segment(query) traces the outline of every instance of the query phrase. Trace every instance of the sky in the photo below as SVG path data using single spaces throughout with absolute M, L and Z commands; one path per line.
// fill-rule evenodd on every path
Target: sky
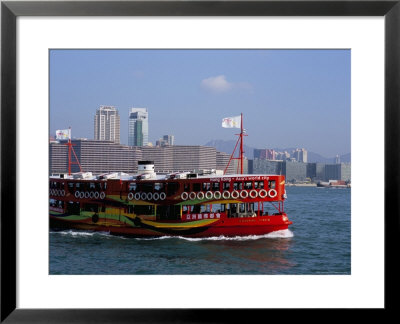
M 72 137 L 93 139 L 94 135 L 94 115 L 101 105 L 115 106 L 120 113 L 121 144 L 128 144 L 128 112 L 131 107 L 147 108 L 149 113 L 149 141 L 153 143 L 166 134 L 175 135 L 175 145 L 203 145 L 211 140 L 236 140 L 238 129 L 221 128 L 222 118 L 243 115 L 243 123 L 246 130 L 245 145 L 257 148 L 282 148 L 297 147 L 329 157 L 350 153 L 351 75 L 351 50 L 343 50 L 147 50 L 50 50 L 50 135 L 54 136 L 56 130 L 71 127 Z

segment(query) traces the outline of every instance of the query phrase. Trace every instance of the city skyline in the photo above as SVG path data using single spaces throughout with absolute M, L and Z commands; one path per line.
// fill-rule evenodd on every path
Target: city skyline
M 90 138 L 93 131 L 86 122 L 92 118 L 96 109 L 103 104 L 117 107 L 121 119 L 120 126 L 121 130 L 120 139 L 121 144 L 128 144 L 128 111 L 133 107 L 146 107 L 150 116 L 149 127 L 149 142 L 154 143 L 165 134 L 173 134 L 177 145 L 202 145 L 213 139 L 230 140 L 236 138 L 237 130 L 221 128 L 221 118 L 243 114 L 244 127 L 247 131 L 246 144 L 260 148 L 285 147 L 304 147 L 327 157 L 350 153 L 350 50 L 50 50 L 50 133 L 54 134 L 55 130 L 72 127 L 72 136 Z

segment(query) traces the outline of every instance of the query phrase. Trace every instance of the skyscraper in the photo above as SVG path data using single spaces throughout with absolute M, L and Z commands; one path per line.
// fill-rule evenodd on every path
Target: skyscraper
M 101 106 L 97 110 L 94 119 L 94 139 L 97 140 L 111 141 L 115 143 L 120 143 L 120 119 L 118 111 L 114 106 Z
M 148 143 L 148 115 L 147 108 L 131 108 L 129 112 L 128 138 L 128 146 L 146 146 Z

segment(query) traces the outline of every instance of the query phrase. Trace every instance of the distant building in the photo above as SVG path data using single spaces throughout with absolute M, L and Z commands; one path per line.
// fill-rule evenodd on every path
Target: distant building
M 174 145 L 174 135 L 164 135 L 163 137 L 156 141 L 156 146 L 170 146 Z
M 299 162 L 307 163 L 307 149 L 306 151 L 303 147 L 302 149 L 297 149 L 292 152 L 292 158 Z
M 148 115 L 147 108 L 131 108 L 129 112 L 128 131 L 128 146 L 144 146 L 148 145 L 149 131 L 148 119 Z
M 276 158 L 276 152 L 272 149 L 254 149 L 253 153 L 253 157 L 258 159 L 265 160 L 275 160 Z
M 111 141 L 115 143 L 120 143 L 120 119 L 118 111 L 114 106 L 101 106 L 97 110 L 94 119 L 94 139 L 104 141 Z

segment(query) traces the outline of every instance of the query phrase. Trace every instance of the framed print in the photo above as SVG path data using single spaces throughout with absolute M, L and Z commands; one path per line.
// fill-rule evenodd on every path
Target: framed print
M 392 262 L 399 233 L 398 218 L 399 110 L 400 1 L 262 1 L 92 1 L 3 1 L 1 7 L 1 72 L 1 160 L 1 320 L 7 322 L 147 322 L 220 322 L 231 321 L 238 314 L 265 316 L 269 309 L 344 309 L 348 308 L 392 310 L 395 302 L 391 297 L 398 281 Z M 256 60 L 253 52 L 273 51 L 306 50 L 342 51 L 348 56 L 348 91 L 351 95 L 351 147 L 353 170 L 351 174 L 351 249 L 346 255 L 352 261 L 338 269 L 338 273 L 284 272 L 242 275 L 239 271 L 219 275 L 168 273 L 141 274 L 73 271 L 59 272 L 49 265 L 49 252 L 48 217 L 39 217 L 48 209 L 49 131 L 52 122 L 50 106 L 55 104 L 50 97 L 54 87 L 64 91 L 63 102 L 57 104 L 72 111 L 74 93 L 60 84 L 51 83 L 55 64 L 54 54 L 87 53 L 117 51 L 135 54 L 135 60 L 150 59 L 155 52 L 173 54 L 187 63 L 186 72 L 197 63 L 204 71 L 211 63 L 224 61 L 213 54 L 224 52 L 226 62 L 232 53 L 244 49 L 242 58 Z M 204 76 L 198 83 L 200 91 L 213 93 L 215 103 L 217 94 L 233 90 L 246 95 L 254 91 L 254 86 L 245 80 L 232 81 L 222 73 Z M 78 58 L 63 61 L 59 66 L 64 72 L 79 67 Z M 181 54 L 182 50 L 198 55 L 207 51 L 210 64 L 199 57 L 193 62 Z M 313 78 L 319 62 L 309 59 L 304 68 L 308 77 Z M 184 70 L 176 59 L 165 64 L 176 68 L 185 80 Z M 82 60 L 81 68 L 85 68 L 98 58 L 90 54 Z M 169 78 L 164 69 L 158 80 L 167 87 Z M 287 95 L 293 97 L 300 95 L 286 82 Z M 136 69 L 131 76 L 144 82 L 142 70 Z M 182 85 L 182 97 L 189 101 L 196 94 L 185 91 Z M 103 77 L 93 68 L 88 80 Z M 286 61 L 285 73 L 293 77 L 290 61 Z M 151 61 L 149 69 L 157 75 L 157 63 Z M 334 60 L 330 57 L 331 71 L 327 73 L 334 78 Z M 338 121 L 333 117 L 327 117 L 326 126 Z M 161 96 L 161 90 L 153 82 L 153 91 Z M 123 79 L 123 68 L 114 80 Z M 260 255 L 255 254 L 252 261 L 255 265 Z M 101 61 L 100 67 L 106 69 L 107 61 Z M 340 229 L 334 229 L 336 237 L 340 236 Z M 333 88 L 344 84 L 328 83 Z M 162 93 L 173 103 L 172 96 Z M 88 91 L 82 97 L 95 95 Z M 122 96 L 122 88 L 114 90 Z M 204 119 L 204 124 L 211 118 L 211 114 Z M 53 210 L 58 211 L 61 207 L 53 205 Z M 145 226 L 156 226 L 148 221 Z M 314 235 L 327 235 L 316 231 Z M 123 62 L 115 56 L 114 61 Z

